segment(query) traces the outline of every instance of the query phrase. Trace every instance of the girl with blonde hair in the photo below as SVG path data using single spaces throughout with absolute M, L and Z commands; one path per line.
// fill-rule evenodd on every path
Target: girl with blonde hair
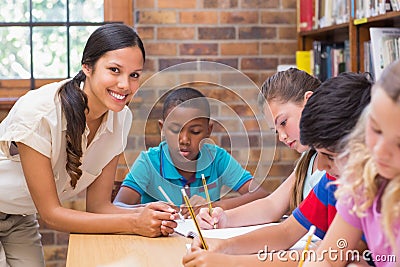
M 353 249 L 364 233 L 370 251 L 376 266 L 398 266 L 400 251 L 400 236 L 399 231 L 400 219 L 400 119 L 400 61 L 396 61 L 387 67 L 373 88 L 370 106 L 366 108 L 365 112 L 348 141 L 345 152 L 341 156 L 345 164 L 345 171 L 340 179 L 336 196 L 338 198 L 337 207 L 338 212 L 317 252 L 323 261 L 313 262 L 306 266 L 345 266 L 347 259 L 340 261 L 335 261 L 328 257 L 322 258 L 324 251 L 331 250 L 343 250 L 343 255 L 347 255 L 349 251 Z M 346 247 L 342 246 L 343 242 L 338 242 L 345 239 Z

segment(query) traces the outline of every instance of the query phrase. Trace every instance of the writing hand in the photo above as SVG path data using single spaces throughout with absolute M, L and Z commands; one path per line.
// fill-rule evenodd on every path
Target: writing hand
M 227 224 L 228 218 L 225 212 L 222 208 L 218 207 L 214 208 L 212 213 L 210 217 L 209 208 L 201 208 L 196 218 L 199 224 L 200 228 L 205 229 L 213 229 L 214 225 L 218 228 L 223 228 L 227 227 Z

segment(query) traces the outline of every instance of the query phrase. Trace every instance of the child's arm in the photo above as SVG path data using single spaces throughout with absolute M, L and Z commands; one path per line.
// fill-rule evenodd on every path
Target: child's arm
M 123 204 L 119 206 L 131 205 L 135 205 L 140 203 L 141 201 L 141 195 L 135 190 L 128 187 L 122 186 L 121 186 L 113 202 L 114 204 L 118 206 L 119 202 Z
M 213 203 L 213 206 L 218 207 L 220 207 L 226 210 L 228 210 L 250 202 L 258 199 L 266 197 L 268 194 L 262 187 L 259 187 L 256 191 L 252 192 L 249 192 L 249 188 L 252 181 L 253 180 L 249 180 L 239 188 L 237 192 L 239 192 L 241 195 L 237 197 L 222 199 Z
M 249 254 L 256 253 L 267 246 L 269 251 L 272 250 L 286 250 L 293 246 L 297 241 L 307 233 L 307 229 L 305 228 L 291 215 L 290 217 L 281 223 L 273 225 L 269 225 L 264 227 L 242 235 L 227 239 L 206 239 L 210 251 L 221 252 L 228 254 Z M 196 237 L 193 242 L 192 247 L 201 247 L 201 244 Z
M 258 199 L 249 203 L 225 211 L 222 209 L 215 209 L 212 217 L 208 214 L 208 209 L 201 210 L 197 218 L 202 228 L 206 229 L 210 229 L 213 227 L 214 219 L 215 217 L 218 228 L 233 227 L 261 224 L 278 221 L 288 210 L 290 197 L 288 193 L 292 187 L 295 180 L 295 173 L 293 172 L 278 188 L 265 198 Z
M 340 214 L 336 214 L 336 215 L 317 251 L 317 257 L 322 260 L 315 262 L 306 262 L 303 267 L 310 266 L 345 266 L 347 263 L 347 261 L 341 261 L 336 257 L 330 257 L 328 251 L 339 251 L 343 255 L 352 255 L 348 251 L 356 249 L 362 236 L 362 231 L 348 223 L 344 220 Z M 339 253 L 331 255 L 339 257 Z
M 260 255 L 230 255 L 219 253 L 212 252 L 196 248 L 190 252 L 183 257 L 182 262 L 185 267 L 195 266 L 198 267 L 210 267 L 214 266 L 235 267 L 246 267 L 244 266 L 253 267 L 270 267 L 296 267 L 298 264 L 294 257 L 290 257 L 289 254 L 277 256 L 278 255 L 268 255 L 260 253 Z

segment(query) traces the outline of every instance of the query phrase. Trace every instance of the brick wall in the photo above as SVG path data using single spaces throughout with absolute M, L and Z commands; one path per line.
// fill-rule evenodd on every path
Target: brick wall
M 144 42 L 147 54 L 145 69 L 146 78 L 159 71 L 180 63 L 198 60 L 214 61 L 228 65 L 244 73 L 258 86 L 268 77 L 275 72 L 278 64 L 294 64 L 296 47 L 296 0 L 150 0 L 134 0 L 134 25 Z M 158 99 L 171 85 L 166 81 L 153 90 L 144 90 L 139 93 L 134 103 L 130 106 L 134 114 L 134 121 L 129 139 L 127 150 L 121 158 L 116 180 L 121 181 L 127 172 L 129 166 L 138 154 L 143 145 L 156 145 L 161 140 L 156 120 L 160 117 L 160 109 L 155 107 L 147 123 L 140 115 L 140 108 L 150 99 Z M 230 152 L 240 161 L 250 160 L 246 167 L 252 172 L 260 158 L 257 146 L 261 141 L 258 133 L 263 130 L 257 127 L 247 108 L 248 102 L 244 103 L 234 98 L 227 98 L 226 89 L 196 83 L 191 84 L 211 98 L 227 99 L 227 104 L 243 119 L 250 141 L 250 149 L 246 148 L 242 151 L 238 149 Z M 264 185 L 270 191 L 274 190 L 291 171 L 298 154 L 286 148 L 277 141 L 273 164 L 269 172 L 269 176 Z M 64 266 L 67 251 L 68 235 L 46 229 L 42 226 L 41 232 L 43 236 L 47 266 L 56 267 Z M 213 132 L 213 142 L 229 149 L 230 140 L 224 127 L 230 128 L 235 121 L 227 115 L 221 125 L 216 125 Z M 85 205 L 82 197 L 64 204 L 73 208 L 83 210 Z M 138 132 L 141 129 L 146 129 L 145 141 Z M 217 114 L 223 115 L 224 110 L 218 110 Z M 266 150 L 274 151 L 267 144 Z M 246 95 L 245 88 L 242 93 Z

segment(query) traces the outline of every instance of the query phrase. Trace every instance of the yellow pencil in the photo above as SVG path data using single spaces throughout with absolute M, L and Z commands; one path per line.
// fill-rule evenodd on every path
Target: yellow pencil
M 196 219 L 196 217 L 193 209 L 191 205 L 190 206 L 190 202 L 185 190 L 182 187 L 181 191 L 185 202 L 196 227 L 198 234 L 204 249 L 207 250 L 208 250 L 208 247 L 202 235 L 200 228 Z
M 212 206 L 210 197 L 204 174 L 201 175 L 204 189 L 209 208 L 209 213 L 211 217 L 212 214 Z
M 316 230 L 316 227 L 313 225 L 312 224 L 307 234 L 307 239 L 305 247 L 302 253 L 302 258 L 301 256 L 300 261 L 298 267 L 302 267 L 306 256 L 306 253 L 309 249 L 310 244 L 313 236 Z
M 212 206 L 210 196 L 209 194 L 207 185 L 204 174 L 200 175 L 202 176 L 202 180 L 204 189 L 206 195 L 206 199 L 208 203 L 209 209 L 209 213 L 211 217 L 212 215 L 213 210 Z M 214 229 L 218 228 L 217 227 L 217 225 L 215 222 L 214 224 Z

